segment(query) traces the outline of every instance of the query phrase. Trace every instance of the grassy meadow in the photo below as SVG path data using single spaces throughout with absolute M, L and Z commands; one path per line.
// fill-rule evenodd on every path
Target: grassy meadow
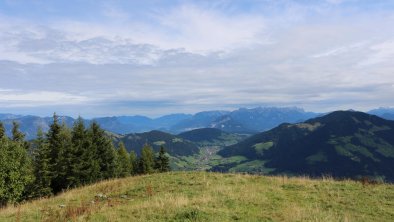
M 354 181 L 335 181 L 329 178 L 325 179 L 315 180 L 304 178 L 273 177 L 235 174 L 226 174 L 202 172 L 173 172 L 111 180 L 68 191 L 52 198 L 37 200 L 16 206 L 10 206 L 0 210 L 0 221 L 249 221 L 394 221 L 394 185 L 386 184 L 364 184 Z

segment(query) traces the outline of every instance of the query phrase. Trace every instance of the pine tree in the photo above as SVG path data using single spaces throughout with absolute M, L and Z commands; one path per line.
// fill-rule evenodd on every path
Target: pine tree
M 118 176 L 121 177 L 125 177 L 130 175 L 131 167 L 130 158 L 129 160 L 129 155 L 122 141 L 119 144 L 117 157 L 118 161 Z
M 161 146 L 160 149 L 158 157 L 155 160 L 155 169 L 159 172 L 166 172 L 170 171 L 169 161 L 169 157 L 166 154 L 166 152 L 163 146 Z
M 96 151 L 96 155 L 95 159 L 97 160 L 99 167 L 99 179 L 108 179 L 116 176 L 116 151 L 110 139 L 105 135 L 105 130 L 101 129 L 98 123 L 93 122 L 89 129 L 89 136 L 91 140 L 91 144 Z
M 141 158 L 140 156 L 138 166 L 139 170 L 139 173 L 143 174 L 152 173 L 154 172 L 154 153 L 152 147 L 146 144 L 142 149 L 141 154 Z
M 41 128 L 39 128 L 37 134 L 37 138 L 35 141 L 35 145 L 36 147 L 34 153 L 34 169 L 35 181 L 33 189 L 33 195 L 36 197 L 49 196 L 53 193 L 51 187 L 52 173 L 50 168 L 50 164 L 51 160 L 49 147 Z
M 136 153 L 132 150 L 130 153 L 129 157 L 130 161 L 131 170 L 130 171 L 131 175 L 135 175 L 137 172 L 138 165 L 137 162 L 137 157 Z

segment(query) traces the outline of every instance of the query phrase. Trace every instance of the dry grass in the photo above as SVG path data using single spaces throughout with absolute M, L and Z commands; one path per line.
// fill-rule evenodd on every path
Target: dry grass
M 106 181 L 86 187 L 75 189 L 52 198 L 38 200 L 15 207 L 8 207 L 0 211 L 0 221 L 394 221 L 394 186 L 386 184 L 372 184 L 364 185 L 360 182 L 350 181 L 335 181 L 329 177 L 319 180 L 312 180 L 306 177 L 289 178 L 285 176 L 277 177 L 231 174 L 224 174 L 200 172 L 177 172 L 173 173 L 158 174 Z M 104 194 L 108 198 L 98 198 L 96 194 Z

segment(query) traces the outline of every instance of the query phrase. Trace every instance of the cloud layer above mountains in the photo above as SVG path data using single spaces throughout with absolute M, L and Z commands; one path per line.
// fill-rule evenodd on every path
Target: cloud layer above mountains
M 48 115 L 54 111 L 75 115 L 90 116 L 132 114 L 160 115 L 171 112 L 194 112 L 206 109 L 228 109 L 244 106 L 298 106 L 315 111 L 324 111 L 350 108 L 364 110 L 380 106 L 394 106 L 394 80 L 394 5 L 392 1 L 337 0 L 333 1 L 254 1 L 156 1 L 19 1 L 0 1 L 0 108 L 0 112 L 26 113 Z

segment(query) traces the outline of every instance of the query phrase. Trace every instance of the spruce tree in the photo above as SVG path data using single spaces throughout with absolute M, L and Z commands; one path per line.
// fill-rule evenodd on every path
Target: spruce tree
M 155 160 L 155 169 L 159 172 L 166 172 L 170 171 L 169 161 L 169 157 L 166 154 L 166 152 L 163 146 L 161 146 L 160 149 L 158 157 Z
M 59 125 L 58 144 L 57 150 L 58 154 L 54 162 L 55 162 L 53 179 L 51 183 L 51 186 L 54 192 L 57 193 L 63 190 L 74 186 L 72 178 L 73 178 L 72 164 L 75 163 L 75 157 L 73 154 L 72 137 L 70 129 L 64 123 L 61 125 Z
M 12 123 L 13 127 L 12 128 L 12 139 L 14 142 L 18 142 L 23 147 L 27 150 L 29 150 L 30 145 L 29 142 L 25 141 L 25 134 L 20 131 L 20 126 L 18 122 L 14 121 Z
M 129 155 L 123 143 L 124 142 L 120 142 L 118 146 L 117 163 L 118 161 L 118 176 L 121 177 L 125 177 L 130 175 L 131 167 L 131 163 L 129 157 Z
M 73 186 L 77 186 L 94 182 L 98 180 L 99 176 L 100 168 L 97 159 L 97 153 L 96 146 L 92 145 L 91 140 L 85 128 L 83 120 L 80 116 L 75 123 L 72 132 L 73 156 L 73 160 L 71 165 L 72 169 L 72 182 L 71 180 Z
M 139 173 L 143 174 L 152 173 L 154 172 L 154 153 L 152 147 L 146 144 L 142 149 L 141 154 L 141 158 L 140 156 L 138 166 L 139 170 Z
M 135 175 L 137 172 L 138 165 L 137 162 L 137 156 L 135 152 L 136 151 L 131 150 L 129 157 L 130 161 L 131 170 L 130 171 L 131 175 Z
M 1 121 L 0 123 L 0 139 L 6 137 L 6 135 L 4 125 Z
M 53 118 L 53 122 L 50 126 L 50 127 L 47 133 L 47 138 L 48 148 L 50 152 L 49 171 L 50 169 L 49 175 L 51 175 L 51 189 L 52 189 L 54 193 L 56 193 L 62 190 L 64 185 L 63 185 L 61 179 L 60 181 L 61 175 L 58 175 L 61 168 L 62 168 L 60 164 L 61 156 L 59 155 L 61 152 L 61 146 L 64 141 L 62 141 L 61 132 L 61 126 L 59 123 L 58 116 L 54 112 Z
M 51 158 L 48 144 L 45 138 L 44 139 L 44 134 L 41 128 L 39 128 L 37 134 L 37 138 L 35 141 L 35 145 L 36 147 L 34 151 L 34 170 L 35 180 L 33 188 L 33 195 L 36 197 L 49 196 L 53 193 L 51 188 L 52 174 L 50 167 Z
M 13 124 L 12 131 L 12 139 L 13 141 L 23 143 L 24 141 L 25 136 L 21 131 L 20 133 L 19 127 L 20 127 L 18 122 L 14 121 L 11 123 Z
M 105 131 L 101 128 L 97 122 L 93 122 L 89 129 L 89 136 L 91 140 L 91 145 L 96 152 L 96 158 L 99 168 L 99 179 L 108 179 L 116 176 L 116 151 L 110 139 L 105 135 Z

